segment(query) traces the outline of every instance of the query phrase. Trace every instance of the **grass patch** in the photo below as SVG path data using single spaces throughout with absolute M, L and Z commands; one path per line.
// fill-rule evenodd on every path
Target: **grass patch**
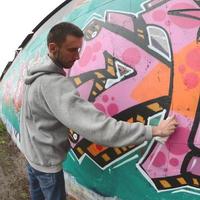
M 6 129 L 4 125 L 0 119 L 0 137 L 2 137 L 6 135 L 7 133 Z
M 10 173 L 11 173 L 13 169 L 12 168 L 12 160 L 9 158 L 12 156 L 12 152 L 8 145 L 11 139 L 3 123 L 2 122 L 1 120 L 0 122 L 0 159 L 1 167 L 3 171 L 6 176 Z

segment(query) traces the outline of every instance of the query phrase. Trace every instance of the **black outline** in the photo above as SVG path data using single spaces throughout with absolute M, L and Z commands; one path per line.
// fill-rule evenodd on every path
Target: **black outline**
M 182 12 L 188 12 L 199 11 L 200 14 L 200 9 L 177 9 L 175 10 L 170 10 L 167 12 L 170 16 L 171 15 L 183 17 L 190 18 L 191 19 L 200 20 L 200 17 L 197 17 L 189 14 L 185 14 Z
M 200 96 L 199 99 L 198 105 L 196 111 L 196 113 L 193 124 L 190 135 L 188 139 L 188 147 L 192 150 L 187 154 L 186 155 L 182 163 L 181 169 L 181 173 L 188 173 L 190 172 L 187 172 L 187 168 L 189 163 L 192 158 L 192 157 L 197 156 L 195 157 L 200 157 L 200 149 L 195 146 L 194 143 L 195 138 L 198 128 L 200 125 L 199 126 L 200 120 Z
M 76 86 L 75 80 L 78 76 L 80 78 L 82 82 L 81 84 L 76 87 L 78 87 L 83 84 L 90 80 L 94 80 L 93 83 L 88 100 L 88 101 L 93 102 L 95 101 L 96 97 L 100 95 L 102 93 L 107 90 L 105 87 L 105 84 L 101 84 L 104 80 L 106 84 L 106 80 L 109 79 L 116 79 L 117 77 L 116 75 L 114 76 L 107 72 L 107 67 L 108 65 L 106 61 L 108 57 L 109 58 L 113 60 L 113 67 L 116 74 L 116 70 L 115 61 L 119 61 L 121 63 L 134 70 L 133 73 L 130 74 L 126 76 L 118 82 L 114 84 L 110 87 L 108 89 L 109 89 L 115 85 L 125 80 L 135 76 L 137 75 L 137 73 L 135 69 L 129 65 L 120 60 L 115 57 L 112 56 L 109 52 L 105 51 L 103 53 L 105 60 L 105 68 L 91 71 L 83 73 L 79 75 L 70 77 L 75 84 Z M 95 85 L 96 83 L 100 83 L 99 84 L 104 86 L 104 88 L 100 91 L 96 91 L 95 88 L 96 88 Z M 104 75 L 104 78 L 98 78 L 95 73 L 98 72 Z M 95 96 L 93 96 L 92 93 L 94 91 L 98 94 Z

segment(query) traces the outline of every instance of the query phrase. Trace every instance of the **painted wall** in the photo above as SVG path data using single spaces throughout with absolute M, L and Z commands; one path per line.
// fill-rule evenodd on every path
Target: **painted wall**
M 0 114 L 14 140 L 20 148 L 19 118 L 21 101 L 23 94 L 23 77 L 27 68 L 36 63 L 45 62 L 44 58 L 47 52 L 46 37 L 49 30 L 55 23 L 62 21 L 70 21 L 81 27 L 85 34 L 84 43 L 81 53 L 81 58 L 74 66 L 69 75 L 76 85 L 82 97 L 92 102 L 100 110 L 109 116 L 132 123 L 137 121 L 147 124 L 156 125 L 162 119 L 172 114 L 176 114 L 179 125 L 176 131 L 165 144 L 161 144 L 154 140 L 149 143 L 146 142 L 138 146 L 131 146 L 120 148 L 110 148 L 95 144 L 83 138 L 72 130 L 69 138 L 72 147 L 63 164 L 67 179 L 73 184 L 68 191 L 78 198 L 83 199 L 105 199 L 102 197 L 111 197 L 126 200 L 139 199 L 150 200 L 168 199 L 172 200 L 199 199 L 200 191 L 200 142 L 199 138 L 200 132 L 200 18 L 200 0 L 101 0 L 74 0 L 60 8 L 57 12 L 42 24 L 29 41 L 19 53 L 0 83 Z M 85 197 L 86 193 L 91 197 Z

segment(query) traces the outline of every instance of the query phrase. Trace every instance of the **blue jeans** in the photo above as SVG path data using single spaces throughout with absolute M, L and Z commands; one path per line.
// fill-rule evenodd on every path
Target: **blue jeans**
M 66 200 L 65 186 L 64 182 L 64 178 L 63 171 L 62 171 L 55 173 L 46 173 L 39 171 L 35 169 L 29 164 L 27 164 L 28 177 L 29 181 L 29 185 L 31 197 L 32 200 Z

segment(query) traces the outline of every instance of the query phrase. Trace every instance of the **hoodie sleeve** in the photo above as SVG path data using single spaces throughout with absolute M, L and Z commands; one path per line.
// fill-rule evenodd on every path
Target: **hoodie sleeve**
M 59 75 L 50 75 L 46 76 L 43 76 L 43 80 L 41 84 L 41 88 L 44 99 L 50 110 L 55 117 L 63 124 L 67 127 L 73 129 L 77 133 L 87 139 L 95 143 L 100 144 L 106 146 L 117 147 L 131 145 L 135 144 L 139 144 L 146 140 L 150 140 L 152 137 L 152 130 L 151 126 L 145 126 L 144 124 L 137 122 L 132 124 L 122 121 L 118 121 L 111 117 L 108 117 L 103 113 L 95 108 L 93 104 L 81 98 L 72 82 L 68 79 Z

